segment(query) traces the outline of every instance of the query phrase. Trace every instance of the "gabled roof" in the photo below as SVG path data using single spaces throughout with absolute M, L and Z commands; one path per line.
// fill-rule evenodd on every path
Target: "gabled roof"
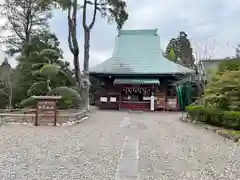
M 94 67 L 90 68 L 90 73 L 119 74 L 179 74 L 177 73 L 183 74 L 190 73 L 194 72 L 194 71 L 183 66 L 175 63 L 165 58 L 162 54 L 160 46 L 160 38 L 158 34 L 156 29 L 152 30 L 120 30 L 118 35 L 115 40 L 115 44 L 113 52 L 112 57 L 100 64 Z

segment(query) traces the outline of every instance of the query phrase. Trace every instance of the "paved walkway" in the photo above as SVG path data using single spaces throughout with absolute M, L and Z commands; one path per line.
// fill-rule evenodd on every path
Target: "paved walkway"
M 214 133 L 206 131 L 195 126 L 178 121 L 180 113 L 134 113 L 111 111 L 97 111 L 86 121 L 78 125 L 70 127 L 31 127 L 15 125 L 5 125 L 0 127 L 0 174 L 1 180 L 46 180 L 79 180 L 124 180 L 176 180 L 236 180 L 240 179 L 240 148 L 232 142 L 224 139 Z

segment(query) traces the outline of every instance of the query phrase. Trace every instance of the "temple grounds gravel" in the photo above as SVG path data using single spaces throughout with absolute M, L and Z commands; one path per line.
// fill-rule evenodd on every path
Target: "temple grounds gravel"
M 114 177 L 115 171 L 122 146 L 123 137 L 118 132 L 121 119 L 114 118 L 114 120 L 100 117 L 96 114 L 89 119 L 78 125 L 65 127 L 42 127 L 44 126 L 34 127 L 19 125 L 4 125 L 0 127 L 0 179 L 3 180 L 19 179 L 24 180 L 41 180 L 50 179 L 56 180 L 97 179 L 113 179 Z
M 97 111 L 87 120 L 77 125 L 62 127 L 43 126 L 35 127 L 20 125 L 2 125 L 0 128 L 0 180 L 51 180 L 74 180 L 79 179 L 114 180 L 124 140 L 126 136 L 133 137 L 138 137 L 139 141 L 138 151 L 139 155 L 138 170 L 139 180 L 188 180 L 236 180 L 240 179 L 240 150 L 239 145 L 218 135 L 190 124 L 179 121 L 180 114 L 172 112 L 148 113 L 135 113 L 112 111 Z

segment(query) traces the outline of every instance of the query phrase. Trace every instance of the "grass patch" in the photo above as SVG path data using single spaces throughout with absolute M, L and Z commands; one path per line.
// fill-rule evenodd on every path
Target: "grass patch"
M 238 130 L 217 130 L 216 132 L 222 136 L 226 138 L 230 139 L 236 142 L 240 141 L 240 131 Z
M 235 135 L 240 137 L 240 131 L 234 130 L 224 130 L 230 134 Z

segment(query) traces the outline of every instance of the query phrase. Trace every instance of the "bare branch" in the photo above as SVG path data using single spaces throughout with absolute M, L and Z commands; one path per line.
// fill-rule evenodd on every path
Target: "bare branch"
M 107 5 L 106 1 L 105 3 L 97 3 L 97 1 L 94 2 L 94 3 L 90 1 L 86 1 L 87 4 L 91 5 L 102 6 L 106 6 Z
M 80 53 L 79 52 L 79 49 L 77 39 L 77 31 L 76 27 L 77 25 L 76 21 L 77 13 L 77 0 L 74 0 L 73 5 L 72 19 L 71 17 L 72 24 L 71 22 L 72 29 L 71 33 L 72 41 L 75 55 L 76 54 Z
M 209 60 L 215 57 L 217 53 L 220 50 L 224 48 L 229 44 L 227 43 L 222 45 L 217 41 L 218 40 L 214 37 L 206 39 L 203 41 L 205 42 L 197 41 L 195 39 L 191 39 L 191 40 L 193 43 L 194 49 L 193 47 L 194 52 L 194 56 L 195 56 L 197 61 L 205 60 Z
M 89 26 L 89 30 L 91 30 L 94 24 L 96 19 L 97 5 L 97 0 L 95 0 L 94 5 L 94 11 L 92 21 Z
M 72 30 L 73 26 L 72 28 L 72 21 L 70 16 L 71 14 L 71 3 L 69 3 L 68 10 L 68 40 L 69 48 L 72 53 L 74 53 L 74 51 L 71 38 Z
M 84 29 L 88 29 L 86 22 L 86 17 L 87 19 L 86 15 L 87 11 L 86 13 L 87 9 L 86 11 L 87 7 L 87 0 L 84 0 L 83 9 L 83 13 L 82 24 Z

